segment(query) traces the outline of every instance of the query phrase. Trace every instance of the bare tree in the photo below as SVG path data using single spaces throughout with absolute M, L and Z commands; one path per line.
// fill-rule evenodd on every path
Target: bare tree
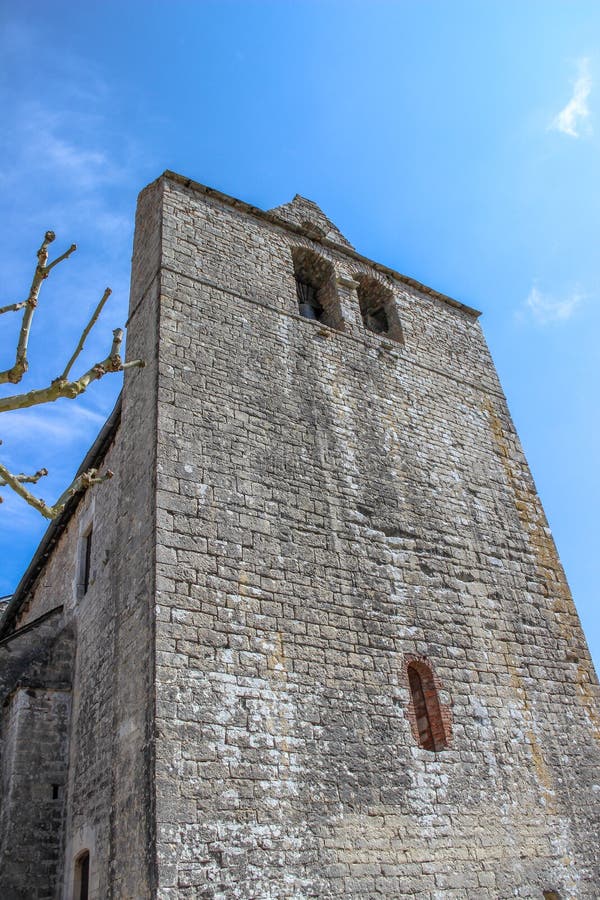
M 107 288 L 85 328 L 72 355 L 66 364 L 62 373 L 43 388 L 0 398 L 0 413 L 52 402 L 60 398 L 74 399 L 84 392 L 90 384 L 108 373 L 120 372 L 127 368 L 142 367 L 145 363 L 141 360 L 123 363 L 120 353 L 124 330 L 118 328 L 113 331 L 113 341 L 108 357 L 92 366 L 77 379 L 70 379 L 71 369 L 82 351 L 88 336 L 98 319 L 106 302 L 111 294 L 111 289 Z M 75 244 L 51 262 L 48 262 L 48 247 L 56 239 L 53 231 L 47 231 L 37 254 L 38 260 L 27 300 L 0 307 L 0 314 L 23 311 L 14 364 L 0 373 L 0 384 L 19 384 L 29 367 L 28 356 L 28 344 L 34 313 L 38 303 L 41 286 L 55 267 L 70 256 L 77 249 Z M 113 473 L 109 469 L 102 474 L 96 469 L 91 469 L 76 477 L 53 505 L 49 505 L 31 493 L 24 485 L 36 483 L 49 472 L 44 467 L 32 475 L 12 473 L 0 462 L 0 486 L 10 488 L 48 519 L 56 518 L 75 494 L 111 477 Z

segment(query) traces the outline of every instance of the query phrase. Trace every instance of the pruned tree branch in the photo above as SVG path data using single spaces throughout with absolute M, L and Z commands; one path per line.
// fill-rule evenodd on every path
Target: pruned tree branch
M 77 245 L 73 244 L 65 252 L 49 264 L 45 265 L 44 270 L 44 278 L 48 276 L 49 272 L 57 265 L 61 262 L 66 259 L 77 249 Z M 54 232 L 47 232 L 51 234 L 54 235 Z M 54 237 L 51 239 L 54 240 Z
M 83 348 L 88 335 L 96 322 L 105 304 L 112 292 L 110 288 L 107 287 L 103 295 L 90 320 L 84 330 L 81 336 L 77 346 L 72 356 L 68 362 L 59 380 L 65 381 L 75 361 L 81 352 Z
M 79 492 L 85 490 L 92 485 L 101 483 L 113 477 L 113 471 L 107 470 L 103 475 L 99 475 L 97 469 L 93 468 L 75 478 L 68 487 L 61 495 L 54 505 L 48 505 L 43 500 L 38 498 L 25 488 L 19 476 L 13 474 L 0 463 L 0 484 L 9 486 L 30 505 L 36 509 L 47 519 L 54 519 L 61 513 L 71 498 Z
M 61 398 L 74 399 L 84 392 L 91 383 L 100 379 L 103 375 L 146 365 L 142 359 L 123 363 L 121 356 L 123 330 L 118 328 L 113 331 L 113 340 L 109 355 L 103 360 L 98 362 L 76 379 L 68 378 L 73 366 L 83 350 L 87 339 L 111 294 L 111 289 L 107 288 L 82 332 L 74 351 L 61 374 L 46 387 L 0 398 L 0 413 L 29 407 L 51 402 Z M 56 239 L 53 231 L 47 231 L 37 254 L 37 263 L 27 300 L 0 307 L 0 314 L 24 309 L 13 366 L 0 372 L 0 384 L 18 384 L 28 369 L 28 345 L 34 312 L 38 303 L 41 285 L 55 267 L 70 256 L 77 249 L 75 244 L 48 264 L 48 246 Z M 0 463 L 0 487 L 9 487 L 45 517 L 51 519 L 59 515 L 72 497 L 92 485 L 101 483 L 113 476 L 110 470 L 100 476 L 97 469 L 91 469 L 75 478 L 53 506 L 33 495 L 24 485 L 37 483 L 42 477 L 48 474 L 46 469 L 40 469 L 33 475 L 12 473 Z
M 34 475 L 27 475 L 22 473 L 11 476 L 17 481 L 22 484 L 25 483 L 37 483 L 40 479 L 48 474 L 48 470 L 45 468 L 38 470 Z M 0 487 L 6 486 L 7 482 L 0 477 Z
M 20 304 L 13 304 L 3 310 L 24 308 L 22 323 L 17 346 L 15 362 L 12 367 L 0 372 L 0 384 L 9 382 L 15 384 L 20 382 L 23 376 L 28 369 L 28 361 L 27 354 L 29 337 L 33 316 L 38 303 L 38 299 L 41 286 L 51 270 L 59 263 L 70 256 L 76 249 L 75 243 L 64 253 L 48 265 L 48 246 L 56 239 L 53 231 L 47 231 L 43 241 L 37 253 L 38 262 L 35 271 L 27 300 Z
M 146 364 L 141 360 L 136 360 L 123 364 L 120 354 L 120 348 L 123 338 L 123 330 L 119 328 L 113 331 L 113 341 L 110 353 L 106 358 L 93 366 L 78 379 L 70 381 L 61 376 L 53 381 L 47 387 L 30 391 L 23 394 L 13 395 L 0 399 L 0 413 L 51 402 L 61 398 L 74 399 L 86 390 L 90 383 L 100 379 L 104 374 L 122 371 L 128 368 L 142 367 Z M 79 352 L 79 348 L 67 365 L 66 372 Z
M 21 301 L 19 302 L 13 303 L 0 308 L 0 314 L 12 311 L 17 311 L 21 309 L 26 305 L 27 301 Z

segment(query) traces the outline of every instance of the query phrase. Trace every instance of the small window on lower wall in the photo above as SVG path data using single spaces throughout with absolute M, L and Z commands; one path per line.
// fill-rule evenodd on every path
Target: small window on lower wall
M 409 710 L 409 717 L 414 735 L 423 749 L 434 752 L 439 752 L 448 746 L 450 738 L 450 722 L 449 709 L 440 703 L 438 690 L 431 667 L 424 661 L 420 659 L 414 659 L 407 662 L 407 674 L 411 700 Z
M 74 900 L 88 900 L 89 894 L 89 881 L 90 859 L 89 851 L 85 850 L 78 855 L 75 861 L 74 882 L 73 896 Z
M 544 900 L 561 900 L 561 896 L 558 892 L 551 890 L 543 891 Z

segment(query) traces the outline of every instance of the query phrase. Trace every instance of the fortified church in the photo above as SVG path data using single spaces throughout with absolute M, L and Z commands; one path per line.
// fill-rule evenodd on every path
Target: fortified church
M 121 398 L 82 465 L 113 469 L 115 477 L 78 496 L 52 524 L 5 611 L 0 628 L 1 747 L 0 896 L 5 900 L 211 900 L 303 900 L 307 898 L 547 898 L 600 897 L 600 719 L 597 682 L 571 596 L 474 309 L 360 255 L 315 204 L 301 197 L 268 213 L 167 171 L 140 194 L 136 219 L 127 354 L 146 360 L 146 368 L 127 370 Z

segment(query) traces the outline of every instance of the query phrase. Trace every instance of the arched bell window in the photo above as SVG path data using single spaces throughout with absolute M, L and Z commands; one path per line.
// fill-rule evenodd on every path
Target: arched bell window
M 432 670 L 423 660 L 413 660 L 407 664 L 407 673 L 411 698 L 411 702 L 409 714 L 414 734 L 423 749 L 434 752 L 439 752 L 448 746 L 449 740 L 449 723 L 447 711 L 443 710 L 440 701 Z
M 358 272 L 353 276 L 357 286 L 357 292 L 361 316 L 366 329 L 370 331 L 403 344 L 403 334 L 396 306 L 394 295 L 392 290 L 376 278 Z
M 344 323 L 342 318 L 333 265 L 323 257 L 306 247 L 297 247 L 292 249 L 292 254 L 299 314 L 305 318 L 319 321 L 328 326 L 343 331 Z

